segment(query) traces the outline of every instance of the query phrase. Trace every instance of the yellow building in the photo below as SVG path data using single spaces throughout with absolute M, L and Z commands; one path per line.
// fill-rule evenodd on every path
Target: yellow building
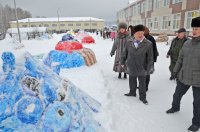
M 72 29 L 73 30 L 102 30 L 104 27 L 104 21 L 105 20 L 91 17 L 61 17 L 59 18 L 28 18 L 20 20 L 19 21 L 19 25 L 20 29 L 22 26 L 23 28 L 28 27 L 47 27 L 49 31 L 58 32 L 65 32 Z M 17 26 L 17 25 L 16 21 L 11 21 L 10 24 L 10 28 L 16 28 Z

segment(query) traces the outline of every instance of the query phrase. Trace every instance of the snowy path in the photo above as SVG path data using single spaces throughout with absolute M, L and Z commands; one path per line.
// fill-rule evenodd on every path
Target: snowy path
M 155 66 L 156 70 L 154 74 L 151 76 L 151 80 L 148 93 L 147 94 L 147 100 L 149 101 L 149 105 L 147 106 L 140 102 L 138 98 L 138 93 L 136 97 L 126 97 L 123 95 L 129 91 L 128 79 L 122 79 L 120 80 L 117 78 L 118 74 L 112 71 L 114 57 L 111 58 L 109 54 L 112 46 L 112 40 L 103 40 L 100 38 L 95 38 L 97 44 L 86 46 L 92 49 L 95 53 L 97 58 L 98 63 L 94 66 L 77 69 L 76 75 L 68 77 L 77 85 L 88 93 L 93 97 L 102 103 L 102 111 L 101 115 L 102 123 L 106 128 L 107 131 L 120 132 L 131 132 L 135 131 L 142 132 L 181 132 L 186 131 L 188 126 L 191 124 L 192 114 L 192 95 L 191 90 L 187 93 L 183 99 L 182 103 L 183 107 L 180 112 L 173 115 L 169 115 L 165 114 L 166 110 L 171 107 L 172 96 L 175 88 L 175 81 L 169 81 L 169 72 L 168 70 L 169 60 L 165 58 L 166 53 L 169 47 L 162 43 L 158 44 L 158 48 L 160 55 L 157 62 Z M 79 80 L 74 76 L 82 76 L 83 80 Z M 87 88 L 84 88 L 86 80 L 88 83 Z M 74 74 L 73 70 L 69 70 Z

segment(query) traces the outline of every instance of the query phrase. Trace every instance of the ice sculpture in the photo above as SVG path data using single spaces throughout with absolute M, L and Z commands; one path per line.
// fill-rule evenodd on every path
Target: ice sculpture
M 99 112 L 100 107 L 100 103 L 90 97 L 79 89 L 68 80 L 62 78 L 41 62 L 34 59 L 29 53 L 25 53 L 21 58 L 15 59 L 15 57 L 12 53 L 8 52 L 4 52 L 2 55 L 3 65 L 3 73 L 0 73 L 1 77 L 0 78 L 0 131 L 6 131 L 10 132 L 14 131 L 23 132 L 21 131 L 42 132 L 95 132 L 102 131 L 102 126 L 94 118 L 95 114 Z

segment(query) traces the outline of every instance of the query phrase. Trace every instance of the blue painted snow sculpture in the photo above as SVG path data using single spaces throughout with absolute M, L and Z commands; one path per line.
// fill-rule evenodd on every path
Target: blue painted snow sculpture
M 21 122 L 29 124 L 30 122 L 30 124 L 34 124 L 38 122 L 38 121 L 41 117 L 43 112 L 43 108 L 42 103 L 40 99 L 32 96 L 28 96 L 30 97 L 24 97 L 17 103 L 17 107 L 16 114 L 19 120 L 20 118 Z
M 0 72 L 1 77 L 0 78 L 0 131 L 12 132 L 15 131 L 19 132 L 23 131 L 40 132 L 81 132 L 99 132 L 104 131 L 102 127 L 99 122 L 94 119 L 95 114 L 99 112 L 100 104 L 89 96 L 83 92 L 74 85 L 68 80 L 62 78 L 41 62 L 33 58 L 29 53 L 25 53 L 21 58 L 15 59 L 15 56 L 11 52 L 7 52 L 2 54 L 3 63 L 2 68 L 5 68 L 1 74 Z M 58 56 L 65 56 L 65 54 L 58 54 Z M 7 55 L 10 57 L 5 57 Z
M 70 68 L 79 67 L 85 65 L 85 63 L 84 59 L 79 53 L 75 52 L 69 53 L 61 51 L 53 50 L 51 51 L 50 51 L 48 55 L 44 60 L 44 64 L 48 66 L 53 69 L 54 72 L 58 74 L 60 73 L 60 68 Z
M 70 34 L 66 34 L 62 36 L 62 41 L 65 41 L 74 40 L 74 37 Z
M 48 106 L 47 111 L 46 110 L 44 117 L 44 122 L 43 120 L 44 125 L 43 127 L 48 130 L 54 131 L 63 132 L 69 131 L 71 122 L 71 117 L 70 112 L 66 105 L 63 103 L 59 102 L 55 102 L 54 104 Z
M 5 52 L 1 55 L 3 56 L 1 57 L 3 61 L 3 71 L 6 72 L 12 70 L 14 70 L 15 63 L 15 59 L 14 55 L 10 52 Z

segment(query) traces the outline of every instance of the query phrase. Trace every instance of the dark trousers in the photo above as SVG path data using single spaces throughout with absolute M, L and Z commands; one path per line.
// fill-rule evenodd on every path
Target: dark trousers
M 196 87 L 192 86 L 193 94 L 193 115 L 192 124 L 194 124 L 200 126 L 200 87 Z M 180 102 L 183 95 L 187 92 L 190 87 L 189 85 L 186 85 L 179 81 L 177 81 L 177 84 L 175 92 L 173 96 L 172 108 L 175 110 L 180 110 Z
M 146 76 L 129 76 L 129 82 L 130 92 L 132 93 L 136 93 L 137 85 L 137 78 L 139 82 L 139 96 L 141 100 L 146 100 Z
M 150 80 L 150 75 L 146 75 L 146 91 L 148 91 L 148 87 Z

